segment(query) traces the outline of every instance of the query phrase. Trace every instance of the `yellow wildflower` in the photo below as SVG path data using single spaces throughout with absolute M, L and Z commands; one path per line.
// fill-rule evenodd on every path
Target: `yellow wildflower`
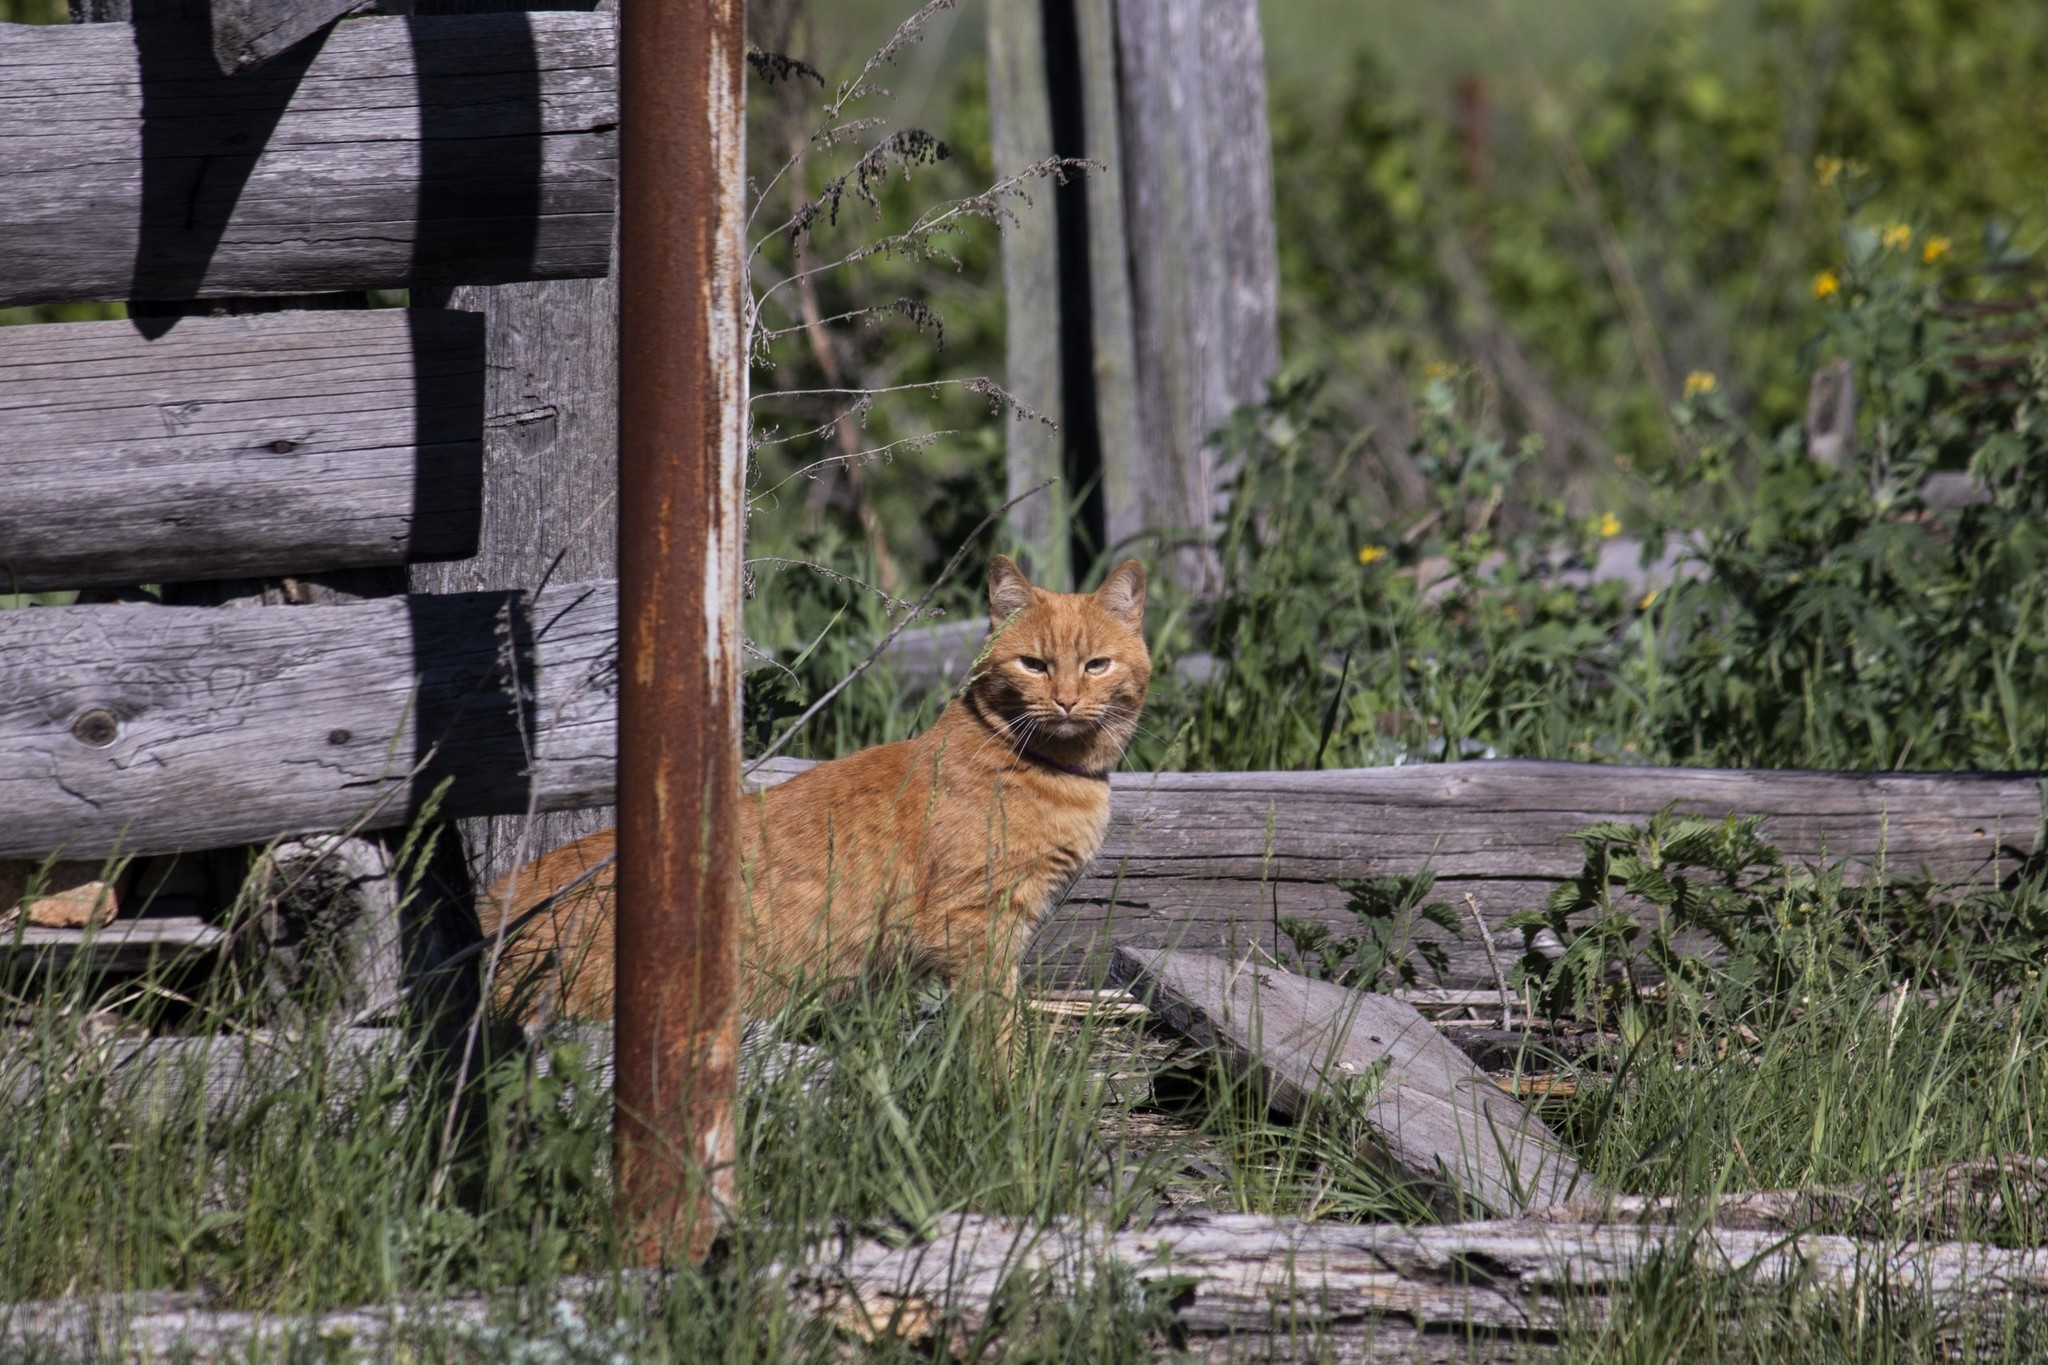
M 1449 378 L 1456 372 L 1456 367 L 1449 363 L 1441 361 L 1432 361 L 1425 364 L 1424 369 L 1424 375 L 1427 380 L 1434 381 Z
M 1838 293 L 1840 288 L 1840 280 L 1834 271 L 1823 270 L 1815 276 L 1812 283 L 1813 296 L 1817 299 L 1825 299 Z
M 1598 533 L 1603 538 L 1611 538 L 1619 534 L 1622 528 L 1622 524 L 1617 516 L 1610 512 L 1603 513 L 1598 524 Z
M 1637 606 L 1639 610 L 1648 610 L 1654 603 L 1658 596 L 1658 590 L 1652 589 L 1639 599 Z
M 1885 225 L 1881 235 L 1881 246 L 1887 250 L 1902 249 L 1910 245 L 1914 234 L 1912 226 L 1895 221 Z
M 1709 371 L 1692 371 L 1684 378 L 1683 397 L 1689 399 L 1713 392 L 1717 387 L 1717 377 Z
M 1952 246 L 1951 238 L 1944 236 L 1932 236 L 1925 242 L 1922 252 L 1923 263 L 1933 264 L 1939 261 L 1948 254 Z
M 1828 155 L 1817 155 L 1814 161 L 1815 172 L 1822 187 L 1832 186 L 1845 168 L 1845 163 L 1842 158 Z
M 1388 553 L 1385 548 L 1375 545 L 1367 545 L 1360 548 L 1357 554 L 1358 563 L 1369 566 L 1385 558 Z

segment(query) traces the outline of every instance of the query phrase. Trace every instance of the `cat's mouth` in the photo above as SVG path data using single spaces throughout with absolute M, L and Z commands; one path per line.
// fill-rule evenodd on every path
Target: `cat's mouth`
M 1090 734 L 1098 728 L 1098 721 L 1092 717 L 1068 716 L 1037 717 L 1034 728 L 1037 734 L 1059 739 L 1074 739 Z

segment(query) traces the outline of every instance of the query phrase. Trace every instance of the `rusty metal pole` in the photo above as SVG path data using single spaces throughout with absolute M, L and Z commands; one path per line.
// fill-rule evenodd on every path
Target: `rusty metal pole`
M 624 0 L 620 7 L 619 492 L 620 596 L 615 1151 L 616 1213 L 628 1253 L 643 1263 L 705 1254 L 715 1229 L 714 1200 L 730 1201 L 738 1030 L 737 1001 L 740 582 L 747 377 L 743 333 L 745 0 Z

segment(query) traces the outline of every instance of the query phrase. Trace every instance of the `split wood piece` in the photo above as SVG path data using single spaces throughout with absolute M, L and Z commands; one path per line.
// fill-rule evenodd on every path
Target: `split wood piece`
M 13 973 L 47 964 L 61 973 L 78 957 L 90 957 L 92 970 L 104 972 L 139 972 L 216 950 L 224 942 L 225 932 L 217 926 L 193 916 L 165 916 L 117 920 L 101 928 L 48 927 L 40 926 L 0 930 L 0 972 Z
M 1532 1210 L 1528 1217 L 1545 1222 L 1680 1224 L 1705 1220 L 1717 1228 L 1798 1232 L 1818 1227 L 1857 1236 L 1935 1240 L 1990 1236 L 2038 1238 L 2048 1227 L 2048 1159 L 2014 1155 L 1973 1159 L 1882 1180 L 1808 1190 L 1731 1192 L 1710 1203 L 1669 1197 L 1616 1196 Z
M 419 310 L 370 310 L 184 319 L 154 340 L 127 321 L 0 329 L 0 482 L 0 592 L 307 573 L 471 554 L 478 538 L 484 372 L 483 318 L 475 314 Z
M 546 13 L 355 20 L 249 72 L 221 75 L 203 23 L 0 25 L 0 251 L 0 305 L 106 299 L 170 300 L 594 276 L 608 269 L 616 152 L 615 19 L 609 14 Z
M 1129 1267 L 1140 1281 L 1174 1283 L 1174 1326 L 1195 1356 L 1230 1355 L 1263 1337 L 1348 1360 L 1525 1359 L 1515 1351 L 1597 1326 L 1636 1273 L 1676 1255 L 1702 1273 L 1733 1276 L 1753 1285 L 1796 1284 L 1816 1294 L 1867 1304 L 1892 1297 L 1940 1310 L 1992 1314 L 2005 1305 L 2048 1298 L 2048 1249 L 2009 1250 L 1978 1244 L 1879 1244 L 1840 1237 L 1713 1229 L 1698 1233 L 1653 1228 L 1568 1226 L 1515 1221 L 1410 1228 L 1297 1222 L 1250 1215 L 1212 1215 L 1145 1229 L 1109 1233 L 1062 1224 L 1040 1229 L 970 1215 L 946 1218 L 929 1240 L 906 1247 L 859 1242 L 835 1260 L 804 1268 L 798 1300 L 815 1313 L 875 1335 L 921 1336 L 935 1344 L 961 1343 L 988 1329 L 1005 1284 L 1030 1276 L 1035 1299 L 1068 1297 L 1113 1262 Z
M 1017 1312 L 1018 1283 L 1038 1302 L 1071 1301 L 1115 1266 L 1144 1284 L 1168 1289 L 1174 1346 L 1196 1359 L 1305 1357 L 1361 1361 L 1505 1361 L 1547 1357 L 1559 1338 L 1596 1330 L 1637 1276 L 1653 1266 L 1669 1275 L 1676 1259 L 1695 1272 L 1855 1305 L 1903 1302 L 1949 1317 L 1987 1321 L 2048 1299 L 2048 1248 L 2009 1249 L 1972 1243 L 1884 1244 L 1841 1237 L 1749 1231 L 1580 1226 L 1514 1221 L 1419 1227 L 1310 1223 L 1252 1215 L 1211 1215 L 1116 1232 L 1064 1222 L 1041 1226 L 974 1215 L 950 1215 L 909 1246 L 832 1238 L 803 1263 L 769 1272 L 800 1309 L 857 1338 L 895 1337 L 938 1349 L 994 1338 Z M 603 1311 L 623 1294 L 657 1306 L 665 1280 L 654 1271 L 623 1274 L 569 1277 L 505 1300 L 476 1296 L 413 1300 L 307 1314 L 265 1314 L 225 1309 L 209 1293 L 135 1294 L 12 1304 L 0 1311 L 0 1346 L 18 1353 L 37 1345 L 58 1358 L 240 1360 L 294 1343 L 345 1341 L 367 1359 L 496 1324 L 547 1322 L 562 1304 Z
M 234 74 L 258 65 L 293 48 L 344 15 L 372 8 L 371 0 L 211 0 L 213 53 L 222 73 Z
M 0 613 L 0 811 L 0 857 L 36 857 L 61 848 L 74 859 L 210 848 L 311 831 L 407 825 L 446 779 L 440 815 L 499 814 L 607 803 L 613 796 L 616 590 L 607 584 L 553 586 L 535 600 L 520 592 L 378 599 L 342 606 L 258 607 L 232 611 L 152 606 L 55 607 Z
M 1111 972 L 1170 1026 L 1219 1051 L 1231 1068 L 1258 1078 L 1268 1104 L 1301 1119 L 1363 1099 L 1363 1118 L 1379 1139 L 1378 1159 L 1392 1174 L 1421 1186 L 1446 1213 L 1470 1205 L 1496 1215 L 1587 1197 L 1594 1185 L 1561 1140 L 1481 1071 L 1411 1006 L 1388 996 L 1359 992 L 1262 965 L 1185 952 L 1144 955 L 1125 949 L 1116 953 Z

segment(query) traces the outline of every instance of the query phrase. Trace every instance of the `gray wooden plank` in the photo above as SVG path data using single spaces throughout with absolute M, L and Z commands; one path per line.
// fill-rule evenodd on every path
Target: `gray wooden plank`
M 119 972 L 138 971 L 217 948 L 226 939 L 224 930 L 197 917 L 167 916 L 118 920 L 96 929 L 84 929 L 29 926 L 0 931 L 0 972 L 14 973 L 33 968 L 66 971 L 80 957 L 89 957 L 94 970 Z
M 1794 863 L 1832 860 L 1898 875 L 1927 874 L 1953 887 L 1988 887 L 2015 873 L 2039 847 L 2040 781 L 2030 773 L 1853 773 L 1629 767 L 1526 760 L 1495 760 L 1306 773 L 1116 774 L 1110 826 L 1103 849 L 1031 946 L 1036 979 L 1085 983 L 1102 979 L 1112 946 L 1235 952 L 1254 945 L 1280 955 L 1279 920 L 1294 916 L 1341 930 L 1357 928 L 1333 880 L 1435 871 L 1433 893 L 1464 915 L 1469 894 L 1509 955 L 1520 952 L 1520 934 L 1500 929 L 1510 914 L 1541 907 L 1551 888 L 1580 869 L 1581 851 L 1569 834 L 1600 820 L 1645 821 L 1668 804 L 1712 818 L 1732 814 L 1765 816 L 1764 833 Z M 1472 927 L 1456 940 L 1429 925 L 1403 926 L 1413 940 L 1439 943 L 1449 956 L 1448 985 L 1492 986 L 1493 971 Z
M 1105 486 L 1108 540 L 1113 546 L 1150 533 L 1210 534 L 1221 523 L 1231 471 L 1210 438 L 1237 405 L 1260 402 L 1278 367 L 1278 272 L 1263 55 L 1256 0 L 1116 0 L 1120 154 L 1116 169 L 1122 188 L 1134 350 L 1137 446 L 1104 456 L 1122 468 Z M 1197 543 L 1176 549 L 1170 573 L 1199 590 L 1214 586 L 1214 558 Z
M 257 607 L 234 611 L 146 606 L 55 607 L 0 613 L 0 810 L 0 857 L 163 852 L 266 840 L 278 834 L 407 824 L 446 778 L 442 815 L 499 814 L 607 803 L 612 797 L 614 753 L 616 591 L 604 584 L 554 586 L 534 599 L 518 592 L 378 599 L 345 606 Z
M 411 309 L 186 319 L 154 339 L 125 321 L 0 329 L 0 516 L 0 592 L 302 573 L 460 555 L 472 551 L 477 537 L 484 369 L 482 317 Z
M 608 269 L 616 136 L 615 25 L 610 14 L 541 13 L 353 21 L 262 66 L 229 78 L 216 69 L 206 26 L 184 23 L 0 26 L 0 175 L 10 190 L 0 201 L 0 306 L 77 299 L 177 299 L 592 276 Z
M 1055 420 L 1061 411 L 1060 298 L 1054 186 L 1048 179 L 1030 187 L 1029 198 L 1002 227 L 1002 259 L 1006 330 L 1005 385 L 1023 406 Z M 1045 40 L 1042 7 L 1035 3 L 993 5 L 986 25 L 991 144 L 997 176 L 1015 176 L 1053 156 L 1051 117 L 1045 67 Z M 1010 509 L 1008 525 L 1011 538 L 1033 580 L 1061 586 L 1072 582 L 1068 538 L 1073 490 L 1062 481 Z M 1060 434 L 1042 422 L 1019 419 L 1007 427 L 1007 496 L 1016 499 L 1049 479 L 1061 480 L 1064 462 Z
M 396 825 L 432 783 L 403 780 L 437 733 L 448 737 L 425 772 L 456 777 L 446 814 L 506 814 L 608 803 L 612 788 L 612 585 L 550 586 L 531 615 L 512 593 L 219 614 L 121 605 L 0 613 L 0 810 L 0 857 L 159 852 L 342 826 L 387 794 L 373 820 Z M 1474 894 L 1492 921 L 1540 903 L 1547 885 L 1576 873 L 1581 855 L 1567 835 L 1600 819 L 1644 820 L 1663 807 L 1767 817 L 1764 831 L 1793 859 L 1855 859 L 1899 873 L 1926 871 L 1951 885 L 1982 885 L 2010 874 L 2034 850 L 2041 811 L 2037 778 L 2029 774 L 1861 774 L 1642 768 L 1508 760 L 1310 773 L 1117 774 L 1108 840 L 1043 940 L 1064 955 L 1112 942 L 1197 948 L 1270 939 L 1276 918 L 1290 913 L 1342 924 L 1344 912 L 1332 879 L 1436 870 L 1443 900 Z M 515 715 L 497 622 L 511 608 L 508 658 L 533 696 Z M 104 710 L 117 722 L 114 742 L 94 748 L 87 713 Z M 1463 982 L 1490 983 L 1490 971 L 1467 943 Z M 416 716 L 408 703 L 416 676 L 423 687 Z M 540 747 L 529 776 L 523 745 Z
M 1283 1113 L 1305 1118 L 1346 1102 L 1346 1089 L 1363 1086 L 1363 1118 L 1378 1138 L 1377 1158 L 1395 1177 L 1424 1189 L 1450 1215 L 1469 1207 L 1500 1215 L 1592 1197 L 1598 1192 L 1567 1147 L 1522 1105 L 1499 1088 L 1411 1005 L 1389 996 L 1358 992 L 1253 962 L 1186 952 L 1141 953 L 1120 948 L 1111 972 L 1171 1027 L 1220 1052 L 1228 1067 L 1257 1078 L 1269 1103 Z
M 258 65 L 294 47 L 344 15 L 372 7 L 372 0 L 211 0 L 213 52 L 220 71 L 231 75 Z

